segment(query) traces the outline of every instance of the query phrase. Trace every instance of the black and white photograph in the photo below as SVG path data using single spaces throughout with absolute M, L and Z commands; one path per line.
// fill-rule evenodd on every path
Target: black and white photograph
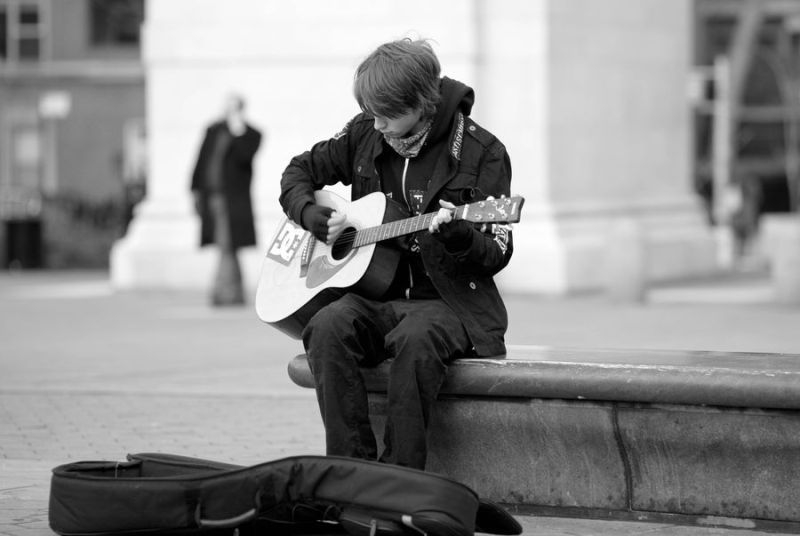
M 777 536 L 800 534 L 800 0 L 0 0 L 0 536 L 420 536 Z

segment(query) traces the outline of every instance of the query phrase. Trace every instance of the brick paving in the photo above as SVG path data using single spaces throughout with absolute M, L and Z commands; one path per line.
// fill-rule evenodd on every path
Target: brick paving
M 277 398 L 245 396 L 142 395 L 124 394 L 32 393 L 0 394 L 0 419 L 5 429 L 0 435 L 0 460 L 58 460 L 99 459 L 114 460 L 130 452 L 159 451 L 239 463 L 251 463 L 298 454 L 322 454 L 324 441 L 318 421 L 316 402 L 312 397 Z M 307 421 L 309 426 L 297 426 Z
M 245 464 L 253 464 L 290 455 L 323 453 L 325 443 L 313 393 L 294 386 L 285 374 L 289 357 L 302 350 L 299 344 L 258 321 L 251 309 L 209 310 L 201 293 L 181 292 L 113 293 L 103 273 L 33 273 L 0 275 L 0 536 L 51 536 L 46 517 L 50 470 L 57 465 L 79 460 L 120 460 L 132 452 L 161 451 Z M 648 304 L 612 304 L 597 295 L 563 299 L 508 296 L 511 321 L 508 343 L 584 347 L 682 348 L 800 353 L 797 330 L 800 308 L 771 304 L 768 285 L 759 279 L 722 285 L 690 285 L 677 289 L 652 289 Z M 743 526 L 737 530 L 653 523 L 522 517 L 526 535 L 660 535 L 763 534 Z

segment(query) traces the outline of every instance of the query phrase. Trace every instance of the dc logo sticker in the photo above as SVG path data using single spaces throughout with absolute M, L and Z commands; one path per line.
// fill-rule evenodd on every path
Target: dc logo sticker
M 289 265 L 299 249 L 304 237 L 307 232 L 301 227 L 288 220 L 284 224 L 278 232 L 273 242 L 268 249 L 267 257 L 283 265 Z

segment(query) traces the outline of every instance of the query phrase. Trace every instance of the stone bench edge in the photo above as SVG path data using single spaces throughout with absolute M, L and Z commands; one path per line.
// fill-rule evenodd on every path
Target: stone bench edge
M 536 347 L 509 347 L 507 356 L 455 360 L 450 366 L 439 396 L 584 400 L 781 409 L 800 409 L 800 356 L 779 355 L 770 359 L 770 354 L 712 354 L 705 352 L 664 352 L 648 356 L 646 351 L 598 351 L 601 357 L 618 356 L 622 359 L 605 359 L 579 360 L 580 354 Z M 288 371 L 293 382 L 302 387 L 313 388 L 313 379 L 304 353 L 290 360 Z M 377 367 L 363 369 L 368 392 L 385 393 L 389 363 L 385 362 Z M 582 350 L 588 357 L 592 350 Z M 642 352 L 643 358 L 635 359 Z

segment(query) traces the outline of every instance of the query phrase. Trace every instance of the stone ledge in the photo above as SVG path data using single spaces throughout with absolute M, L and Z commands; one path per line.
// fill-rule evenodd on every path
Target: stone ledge
M 517 508 L 560 508 L 566 511 L 587 510 L 648 516 L 657 515 L 709 516 L 783 523 L 800 523 L 800 410 L 800 356 L 790 355 L 670 351 L 578 350 L 511 346 L 505 358 L 460 360 L 452 365 L 430 420 L 428 469 L 466 483 L 484 497 Z M 370 394 L 370 410 L 376 437 L 383 437 L 387 364 L 364 371 Z M 294 382 L 306 388 L 314 385 L 304 354 L 290 362 L 289 373 Z
M 503 397 L 611 401 L 784 409 L 800 409 L 800 359 L 799 355 L 694 351 L 588 349 L 565 349 L 531 346 L 509 346 L 507 355 L 494 358 L 464 359 L 452 362 L 441 395 Z M 300 354 L 289 363 L 289 375 L 296 384 L 313 389 L 313 381 L 304 355 Z M 377 367 L 363 370 L 368 390 L 377 393 L 385 392 L 389 364 L 383 363 Z

